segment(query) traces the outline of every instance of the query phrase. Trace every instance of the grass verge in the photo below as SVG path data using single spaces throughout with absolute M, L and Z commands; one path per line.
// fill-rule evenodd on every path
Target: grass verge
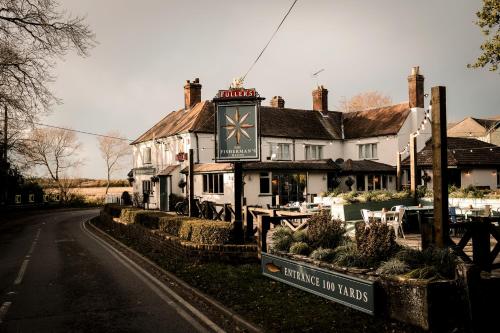
M 371 316 L 264 277 L 261 273 L 259 264 L 232 265 L 217 263 L 192 263 L 170 256 L 166 253 L 158 253 L 147 245 L 128 238 L 123 234 L 119 234 L 117 229 L 110 229 L 96 221 L 96 225 L 117 239 L 155 262 L 166 270 L 171 272 L 192 286 L 212 297 L 234 311 L 263 328 L 267 332 L 344 332 L 348 333 L 361 332 L 423 332 L 418 328 L 386 319 Z

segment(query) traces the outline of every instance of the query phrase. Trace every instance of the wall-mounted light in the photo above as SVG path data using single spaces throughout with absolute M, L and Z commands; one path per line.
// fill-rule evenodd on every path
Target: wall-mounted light
M 471 173 L 470 170 L 466 170 L 465 173 L 467 176 L 470 176 Z
M 492 174 L 494 176 L 498 175 L 497 174 L 497 171 L 493 171 Z

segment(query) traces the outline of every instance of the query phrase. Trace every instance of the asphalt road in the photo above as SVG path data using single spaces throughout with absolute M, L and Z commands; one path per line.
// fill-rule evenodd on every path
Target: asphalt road
M 78 211 L 57 211 L 32 214 L 12 220 L 0 227 L 0 332 L 190 332 L 205 331 L 204 327 L 169 294 L 149 279 L 137 268 L 110 250 L 86 229 L 82 222 L 98 214 L 98 210 L 80 210 Z

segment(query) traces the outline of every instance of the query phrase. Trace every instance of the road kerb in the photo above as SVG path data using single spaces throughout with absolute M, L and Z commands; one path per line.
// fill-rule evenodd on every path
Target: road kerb
M 136 251 L 100 229 L 94 225 L 88 219 L 87 223 L 92 229 L 105 236 L 110 238 L 115 242 L 143 260 L 166 276 L 171 279 L 190 292 L 191 292 L 204 301 L 210 304 L 230 318 L 243 328 L 254 333 L 262 333 L 263 331 L 259 328 L 231 310 L 226 307 L 222 304 L 211 297 L 194 288 L 176 276 L 162 268 L 152 261 Z

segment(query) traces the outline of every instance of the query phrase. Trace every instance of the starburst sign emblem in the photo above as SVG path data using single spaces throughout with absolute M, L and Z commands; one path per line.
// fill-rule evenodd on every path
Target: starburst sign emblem
M 226 140 L 228 142 L 230 138 L 235 137 L 236 142 L 239 146 L 242 135 L 249 139 L 251 138 L 247 131 L 249 128 L 253 128 L 255 126 L 244 122 L 247 120 L 249 113 L 245 113 L 242 117 L 240 114 L 239 108 L 236 106 L 236 112 L 232 118 L 226 114 L 225 116 L 229 124 L 221 127 L 228 129 L 228 134 Z

